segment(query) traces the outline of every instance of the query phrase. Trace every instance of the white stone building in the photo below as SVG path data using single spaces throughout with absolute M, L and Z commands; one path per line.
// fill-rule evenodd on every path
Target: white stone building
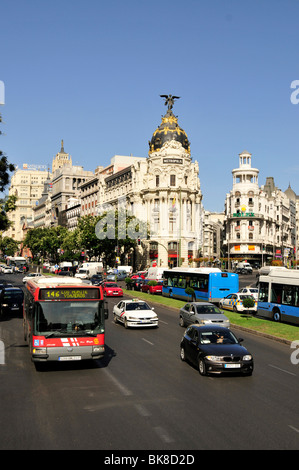
M 294 247 L 295 239 L 295 226 L 294 205 L 285 193 L 275 186 L 272 176 L 266 179 L 266 184 L 260 187 L 258 180 L 259 170 L 251 167 L 251 154 L 244 150 L 239 156 L 239 167 L 232 170 L 233 180 L 232 190 L 227 194 L 225 204 L 225 230 L 226 234 L 224 243 L 226 246 L 228 257 L 231 263 L 239 259 L 245 259 L 252 263 L 257 263 L 261 265 L 268 263 L 273 259 L 280 259 L 286 264 Z
M 179 127 L 177 118 L 172 113 L 172 102 L 168 107 L 168 111 L 162 118 L 160 126 L 156 129 L 149 144 L 149 150 L 148 157 L 138 159 L 129 166 L 108 176 L 102 175 L 99 180 L 98 210 L 100 214 L 105 209 L 105 205 L 122 206 L 128 213 L 145 222 L 150 233 L 148 238 L 144 233 L 136 236 L 141 239 L 138 256 L 139 267 L 146 267 L 154 262 L 163 267 L 182 265 L 188 266 L 188 258 L 196 257 L 203 241 L 203 218 L 202 195 L 200 187 L 198 161 L 192 162 L 190 151 L 190 144 L 184 130 Z

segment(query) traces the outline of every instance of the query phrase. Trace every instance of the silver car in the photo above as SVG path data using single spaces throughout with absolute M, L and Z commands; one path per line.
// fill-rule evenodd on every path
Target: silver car
M 211 303 L 207 302 L 190 302 L 180 309 L 179 318 L 179 322 L 180 326 L 185 327 L 188 325 L 196 323 L 202 325 L 217 325 L 229 328 L 230 324 L 229 320 L 222 312 L 218 307 Z

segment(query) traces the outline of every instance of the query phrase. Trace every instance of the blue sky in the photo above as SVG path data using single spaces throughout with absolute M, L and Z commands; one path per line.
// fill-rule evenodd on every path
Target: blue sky
M 99 165 L 107 166 L 114 154 L 147 157 L 148 143 L 166 111 L 160 93 L 181 96 L 172 110 L 191 141 L 191 157 L 198 161 L 204 209 L 222 212 L 226 194 L 232 187 L 232 169 L 238 167 L 238 154 L 245 150 L 252 152 L 252 166 L 260 170 L 259 185 L 264 184 L 267 176 L 273 176 L 276 186 L 285 191 L 290 183 L 292 188 L 299 195 L 299 105 L 291 103 L 291 82 L 299 79 L 299 0 L 187 0 L 183 1 L 173 0 L 84 0 L 11 0 L 2 3 L 0 9 L 1 29 L 0 79 L 5 85 L 5 105 L 0 107 L 4 123 L 1 128 L 5 135 L 0 137 L 0 147 L 12 163 L 20 166 L 24 163 L 51 165 L 63 138 L 65 151 L 71 154 L 74 163 L 93 171 Z

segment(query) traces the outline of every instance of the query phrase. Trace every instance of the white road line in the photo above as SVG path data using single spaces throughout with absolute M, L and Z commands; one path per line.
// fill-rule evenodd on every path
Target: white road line
M 5 347 L 4 342 L 0 340 L 0 365 L 4 365 L 5 363 Z
M 141 339 L 151 345 L 153 345 L 155 344 L 151 342 L 144 338 Z
M 290 375 L 296 376 L 298 374 L 295 374 L 286 370 L 280 368 L 274 365 L 270 364 L 268 364 L 270 368 L 271 367 L 275 369 L 279 370 L 286 373 Z
M 107 368 L 101 370 L 114 382 L 114 383 L 118 388 L 124 396 L 131 396 L 132 394 L 132 392 L 119 381 Z
M 135 404 L 135 407 L 140 415 L 143 417 L 147 417 L 151 416 L 151 413 L 145 408 L 147 407 L 143 407 L 145 406 L 140 404 Z
M 295 427 L 291 425 L 288 425 L 291 429 L 298 433 L 299 433 L 299 429 L 298 429 Z
M 165 429 L 159 426 L 160 427 L 154 427 L 154 429 L 157 434 L 160 438 L 162 440 L 166 443 L 170 443 L 174 441 L 173 440 L 165 430 Z
M 168 325 L 168 322 L 162 321 L 164 320 L 159 320 L 159 323 L 162 323 Z

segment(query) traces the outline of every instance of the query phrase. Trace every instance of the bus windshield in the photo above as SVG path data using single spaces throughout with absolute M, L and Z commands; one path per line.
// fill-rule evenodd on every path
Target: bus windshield
M 94 336 L 104 332 L 104 308 L 102 301 L 88 301 L 64 302 L 38 302 L 35 306 L 35 311 L 34 334 L 39 336 L 52 337 L 75 336 L 85 336 L 89 335 Z

